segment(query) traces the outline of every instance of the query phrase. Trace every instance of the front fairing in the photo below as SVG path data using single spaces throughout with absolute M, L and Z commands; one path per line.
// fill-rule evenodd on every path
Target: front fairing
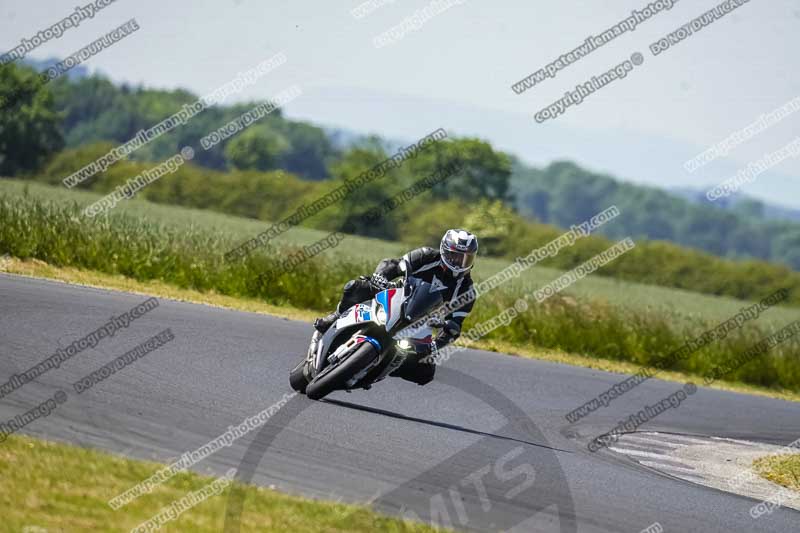
M 379 292 L 375 297 L 373 301 L 372 313 L 375 321 L 383 324 L 387 332 L 391 332 L 394 328 L 403 318 L 403 306 L 405 297 L 403 288 L 393 288 Z
M 395 288 L 382 291 L 375 296 L 371 310 L 373 319 L 379 323 L 383 323 L 387 332 L 393 335 L 395 339 L 406 338 L 395 335 L 411 323 L 423 317 L 441 305 L 442 301 L 441 292 L 433 291 L 431 285 L 419 279 L 413 278 L 408 278 L 403 288 Z M 414 339 L 427 343 L 431 342 L 432 328 L 425 326 L 414 332 Z

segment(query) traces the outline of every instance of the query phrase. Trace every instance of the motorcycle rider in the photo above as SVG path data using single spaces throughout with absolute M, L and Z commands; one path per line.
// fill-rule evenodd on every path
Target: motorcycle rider
M 438 251 L 429 247 L 423 247 L 410 251 L 400 259 L 388 258 L 381 261 L 371 277 L 362 276 L 345 284 L 342 298 L 335 312 L 315 320 L 314 326 L 320 335 L 324 334 L 337 319 L 353 305 L 371 299 L 379 292 L 391 285 L 391 280 L 400 277 L 404 271 L 431 284 L 433 291 L 441 291 L 444 303 L 452 302 L 472 289 L 473 285 L 470 273 L 478 250 L 478 241 L 475 235 L 463 229 L 449 229 L 443 236 Z M 422 358 L 442 348 L 459 337 L 464 320 L 472 309 L 474 299 L 470 298 L 467 304 L 450 312 L 441 324 L 433 324 L 442 329 L 431 345 L 419 345 L 415 358 L 410 358 L 390 375 L 422 385 L 429 383 L 434 377 L 436 364 L 432 362 L 420 362 Z

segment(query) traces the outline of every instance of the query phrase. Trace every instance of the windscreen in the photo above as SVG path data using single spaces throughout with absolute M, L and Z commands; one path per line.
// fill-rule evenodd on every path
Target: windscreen
M 409 278 L 407 285 L 406 285 L 411 292 L 405 306 L 405 316 L 413 320 L 420 318 L 437 307 L 443 302 L 440 291 L 432 292 L 430 284 L 421 280 L 413 278 Z

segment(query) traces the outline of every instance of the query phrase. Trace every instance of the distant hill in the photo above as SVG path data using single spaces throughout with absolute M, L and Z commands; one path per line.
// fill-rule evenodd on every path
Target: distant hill
M 589 168 L 609 173 L 624 181 L 647 186 L 660 187 L 664 184 L 688 187 L 715 185 L 735 175 L 744 164 L 733 157 L 723 157 L 704 167 L 702 171 L 691 174 L 684 171 L 682 164 L 707 148 L 706 144 L 696 144 L 638 128 L 579 128 L 557 119 L 544 128 L 523 108 L 512 111 L 500 109 L 491 103 L 480 106 L 443 97 L 415 95 L 374 89 L 326 85 L 308 88 L 303 98 L 292 104 L 292 117 L 335 125 L 343 114 L 349 117 L 348 127 L 355 131 L 372 132 L 379 127 L 381 135 L 410 140 L 416 139 L 420 131 L 430 131 L 441 125 L 451 134 L 490 140 L 496 149 L 516 155 L 525 163 L 536 166 L 544 166 L 556 160 L 574 160 Z M 800 181 L 791 169 L 798 165 L 788 161 L 767 171 L 745 187 L 749 195 L 771 203 L 800 209 Z M 336 102 L 336 106 L 324 105 L 325 102 Z
M 25 57 L 22 61 L 25 64 L 33 68 L 39 72 L 45 71 L 46 69 L 64 60 L 56 57 L 48 58 L 44 60 L 39 60 Z M 85 78 L 90 75 L 90 71 L 88 67 L 84 65 L 76 65 L 67 72 L 66 75 L 70 80 L 77 80 Z
M 686 188 L 672 188 L 670 192 L 695 204 L 721 208 L 731 211 L 753 216 L 762 220 L 785 220 L 795 222 L 800 222 L 800 209 L 793 209 L 764 202 L 741 193 L 727 197 L 720 198 L 711 204 L 705 197 L 706 189 Z
M 800 223 L 790 218 L 798 214 L 790 210 L 783 210 L 754 201 L 738 200 L 725 207 L 712 207 L 697 198 L 697 193 L 671 193 L 657 188 L 635 185 L 618 181 L 612 176 L 590 172 L 571 162 L 555 162 L 542 169 L 533 168 L 516 161 L 511 181 L 511 190 L 515 197 L 515 205 L 519 212 L 528 218 L 564 227 L 586 219 L 613 204 L 620 208 L 621 214 L 612 224 L 604 225 L 600 230 L 607 236 L 617 238 L 627 236 L 668 241 L 706 251 L 723 257 L 738 258 L 758 258 L 782 263 L 800 271 Z

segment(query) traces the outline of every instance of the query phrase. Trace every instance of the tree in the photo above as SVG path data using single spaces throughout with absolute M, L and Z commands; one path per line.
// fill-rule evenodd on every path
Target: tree
M 414 175 L 418 178 L 438 172 L 457 164 L 461 167 L 461 170 L 433 189 L 434 196 L 440 199 L 455 199 L 468 202 L 483 199 L 511 200 L 509 189 L 509 180 L 511 173 L 511 161 L 507 155 L 493 150 L 490 144 L 476 139 L 465 138 L 446 141 L 440 141 L 427 147 L 407 163 Z
M 391 197 L 393 185 L 396 187 L 401 169 L 388 169 L 386 175 L 368 181 L 353 189 L 342 199 L 313 217 L 312 221 L 317 222 L 319 227 L 327 229 L 337 229 L 344 232 L 386 239 L 397 239 L 400 229 L 393 221 L 391 214 L 380 216 L 374 220 L 365 221 L 365 216 L 374 208 L 380 206 Z M 331 173 L 334 179 L 324 182 L 322 186 L 325 194 L 344 185 L 346 180 L 352 180 L 363 174 L 384 160 L 386 156 L 383 152 L 359 148 L 353 148 L 343 154 L 342 158 L 331 167 Z
M 252 128 L 240 133 L 227 143 L 224 151 L 226 159 L 231 167 L 238 170 L 257 170 L 264 171 L 278 168 L 281 156 L 289 149 L 289 144 L 283 136 L 265 128 Z
M 53 156 L 37 174 L 37 180 L 53 185 L 61 186 L 63 179 L 73 173 L 108 153 L 115 145 L 109 142 L 99 142 L 82 146 L 76 149 L 66 149 Z M 78 188 L 96 190 L 104 192 L 108 189 L 99 185 L 109 182 L 110 171 L 117 165 L 114 165 L 104 171 L 99 172 L 90 178 L 77 185 Z M 136 175 L 135 171 L 131 177 Z
M 281 133 L 288 139 L 289 148 L 281 158 L 281 166 L 290 172 L 314 180 L 321 180 L 329 177 L 327 166 L 337 154 L 326 132 L 320 128 L 303 122 L 292 122 L 283 120 Z
M 514 232 L 515 227 L 524 223 L 516 213 L 499 200 L 482 200 L 465 216 L 463 224 L 464 228 L 470 231 L 478 236 L 482 253 L 499 256 L 506 254 L 509 250 L 509 238 Z
M 777 259 L 791 266 L 796 270 L 800 270 L 800 231 L 795 227 L 776 239 L 775 247 Z
M 472 231 L 471 227 L 463 223 L 467 208 L 463 203 L 453 200 L 447 200 L 428 204 L 424 209 L 406 210 L 400 224 L 399 238 L 413 247 L 418 247 L 423 245 L 438 248 L 441 239 L 447 229 L 454 228 L 462 228 Z M 478 234 L 479 243 L 481 247 L 480 254 L 484 254 L 482 236 Z
M 53 97 L 36 72 L 28 68 L 10 63 L 0 66 L 0 175 L 13 176 L 38 169 L 51 154 L 61 149 L 64 143 L 59 127 L 61 116 L 55 111 Z

